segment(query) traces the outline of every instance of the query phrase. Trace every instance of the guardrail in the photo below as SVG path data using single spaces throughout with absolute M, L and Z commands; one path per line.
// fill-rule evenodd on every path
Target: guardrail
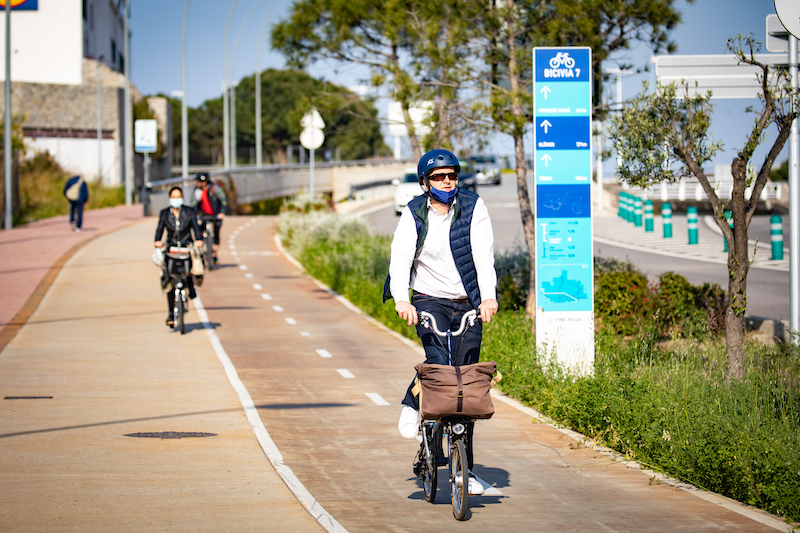
M 258 168 L 246 167 L 213 171 L 209 173 L 213 178 L 224 180 L 235 195 L 238 204 L 247 204 L 262 200 L 290 196 L 307 190 L 309 185 L 309 164 L 288 164 L 286 165 L 270 165 Z M 370 189 L 386 188 L 392 179 L 402 176 L 409 163 L 392 159 L 377 159 L 340 162 L 315 163 L 315 190 L 332 195 L 333 201 L 337 202 Z M 147 191 L 142 195 L 146 214 L 154 214 L 168 205 L 168 190 L 173 186 L 184 182 L 183 177 L 179 177 L 149 183 Z M 193 175 L 187 180 L 193 183 Z

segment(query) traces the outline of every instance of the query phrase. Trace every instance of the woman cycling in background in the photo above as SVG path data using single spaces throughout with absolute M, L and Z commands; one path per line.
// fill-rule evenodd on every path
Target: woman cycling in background
M 181 187 L 176 186 L 171 189 L 169 195 L 170 206 L 160 211 L 158 224 L 155 235 L 154 248 L 160 248 L 174 246 L 187 246 L 194 240 L 195 247 L 202 248 L 202 233 L 198 224 L 195 211 L 191 208 L 183 205 L 183 195 Z M 174 291 L 166 289 L 170 278 L 165 268 L 162 272 L 161 283 L 162 290 L 166 290 L 169 313 L 165 323 L 169 327 L 173 327 L 174 323 L 173 311 L 175 303 Z M 188 290 L 190 299 L 196 298 L 196 294 L 192 276 L 188 277 Z M 166 229 L 167 239 L 163 242 L 162 237 Z

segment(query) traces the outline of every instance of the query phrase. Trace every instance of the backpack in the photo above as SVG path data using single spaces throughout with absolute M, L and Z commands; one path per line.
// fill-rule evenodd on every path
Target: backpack
M 75 184 L 74 184 L 68 188 L 65 194 L 66 198 L 71 201 L 77 201 L 80 196 L 81 187 L 83 183 L 83 178 L 79 177 Z

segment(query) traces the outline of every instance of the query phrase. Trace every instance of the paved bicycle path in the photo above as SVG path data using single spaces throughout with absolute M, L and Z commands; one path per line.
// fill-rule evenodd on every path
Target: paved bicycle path
M 530 414 L 498 401 L 494 419 L 479 422 L 476 431 L 476 473 L 493 487 L 495 495 L 470 498 L 471 516 L 467 522 L 456 523 L 451 514 L 445 476 L 441 476 L 436 505 L 426 503 L 411 467 L 418 443 L 400 438 L 396 430 L 399 402 L 421 356 L 417 350 L 352 311 L 281 255 L 273 239 L 274 218 L 227 218 L 220 257 L 224 267 L 210 274 L 213 283 L 203 289 L 203 297 L 219 338 L 258 408 L 263 422 L 290 468 L 327 511 L 348 531 L 582 531 L 590 529 L 621 531 L 706 531 L 724 529 L 730 531 L 772 531 L 776 529 L 667 484 L 651 484 L 649 476 L 576 443 L 574 439 L 549 425 L 532 423 Z M 714 497 L 733 508 L 744 510 L 742 505 L 720 497 Z M 778 518 L 763 519 L 785 530 Z M 751 517 L 767 516 L 751 510 Z
M 69 259 L 26 324 L 0 353 L 0 397 L 53 397 L 49 399 L 0 399 L 0 531 L 133 531 L 264 531 L 305 532 L 322 531 L 285 485 L 263 453 L 206 332 L 199 323 L 194 305 L 188 316 L 189 332 L 182 336 L 165 327 L 166 304 L 158 283 L 159 273 L 150 260 L 155 219 L 150 219 L 89 242 Z M 133 432 L 214 432 L 214 437 L 165 440 L 124 436 Z

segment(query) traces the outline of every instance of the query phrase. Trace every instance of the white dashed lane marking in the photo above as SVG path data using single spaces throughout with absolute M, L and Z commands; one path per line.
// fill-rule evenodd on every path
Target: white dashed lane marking
M 256 283 L 252 285 L 255 290 L 262 290 L 263 288 L 260 284 Z
M 275 312 L 283 312 L 284 310 L 281 306 L 277 305 L 273 305 L 272 308 Z
M 246 276 L 244 277 L 249 278 L 253 278 L 253 274 L 252 273 L 248 273 L 244 275 Z
M 301 331 L 299 332 L 302 337 L 306 337 L 311 338 L 311 336 L 309 332 L 303 331 Z
M 286 318 L 285 320 L 288 324 L 292 325 L 296 325 L 297 323 L 297 321 L 293 318 Z
M 379 394 L 375 393 L 365 393 L 365 395 L 371 399 L 376 405 L 381 406 L 386 406 L 390 405 L 387 401 L 382 398 Z
M 264 300 L 272 300 L 272 296 L 271 295 L 266 293 L 262 293 L 261 296 Z
M 332 358 L 332 355 L 327 350 L 323 349 L 317 349 L 316 351 L 321 357 L 326 358 Z
M 355 378 L 355 377 L 351 372 L 346 369 L 337 369 L 337 372 L 344 378 Z
M 247 265 L 239 265 L 239 268 L 242 270 L 246 270 L 248 269 Z

